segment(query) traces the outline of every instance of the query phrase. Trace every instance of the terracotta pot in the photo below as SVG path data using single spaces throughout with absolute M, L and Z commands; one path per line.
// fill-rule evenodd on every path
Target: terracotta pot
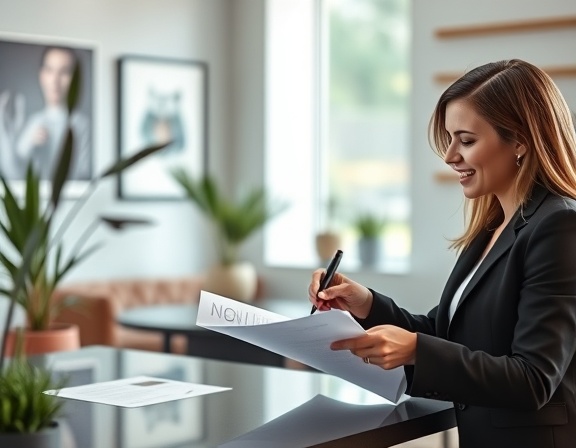
M 341 248 L 342 244 L 342 240 L 339 234 L 331 232 L 324 232 L 316 235 L 316 250 L 322 264 L 326 264 L 333 257 L 337 250 Z
M 40 448 L 61 448 L 61 438 L 58 424 L 54 422 L 54 424 L 35 433 L 0 433 L 0 446 L 8 448 L 13 447 Z
M 70 324 L 60 323 L 54 323 L 49 330 L 36 331 L 24 330 L 22 334 L 24 338 L 24 351 L 27 355 L 42 354 L 51 352 L 76 350 L 80 348 L 80 336 L 78 326 Z M 15 342 L 20 329 L 12 329 L 7 336 L 6 348 L 8 356 L 12 356 L 14 352 Z
M 222 265 L 214 265 L 208 270 L 204 287 L 205 290 L 222 296 L 246 302 L 250 302 L 255 299 L 257 288 L 257 275 L 254 267 L 251 263 L 245 262 L 226 266 Z

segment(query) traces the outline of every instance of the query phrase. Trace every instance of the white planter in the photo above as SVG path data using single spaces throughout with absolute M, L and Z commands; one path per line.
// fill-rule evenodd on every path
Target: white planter
M 365 237 L 361 237 L 358 241 L 358 254 L 360 262 L 363 267 L 376 267 L 380 260 L 380 240 L 377 238 Z
M 255 299 L 258 281 L 256 271 L 253 265 L 248 262 L 243 262 L 227 266 L 217 265 L 212 266 L 208 271 L 204 288 L 207 291 L 233 299 L 245 302 L 251 302 Z

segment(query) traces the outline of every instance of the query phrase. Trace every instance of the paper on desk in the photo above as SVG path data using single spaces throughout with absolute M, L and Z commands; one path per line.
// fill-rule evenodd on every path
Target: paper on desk
M 219 446 L 219 448 L 252 448 L 265 447 L 286 448 L 307 447 L 371 430 L 380 427 L 395 408 L 394 404 L 360 405 L 344 403 L 319 394 L 315 397 L 296 408 L 265 424 L 247 433 L 237 437 Z
M 184 382 L 145 376 L 129 378 L 53 390 L 43 391 L 49 395 L 55 395 L 59 397 L 129 408 L 145 406 L 219 392 L 232 389 L 230 388 Z
M 384 370 L 380 367 L 365 363 L 358 357 L 347 351 L 332 351 L 329 346 L 333 341 L 364 335 L 365 331 L 352 317 L 348 312 L 333 310 L 317 313 L 300 318 L 292 319 L 240 302 L 205 291 L 201 291 L 196 324 L 201 327 L 216 331 L 250 343 L 305 364 L 329 374 L 337 376 L 375 393 L 395 403 L 401 398 L 406 386 L 404 371 L 402 367 L 390 370 Z

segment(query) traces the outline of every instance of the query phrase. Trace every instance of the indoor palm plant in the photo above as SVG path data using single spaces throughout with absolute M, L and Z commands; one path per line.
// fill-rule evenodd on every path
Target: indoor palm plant
M 286 208 L 286 204 L 278 202 L 270 203 L 263 188 L 257 186 L 251 190 L 243 197 L 236 201 L 230 200 L 224 196 L 213 178 L 207 175 L 195 180 L 185 169 L 180 168 L 172 171 L 173 178 L 184 190 L 186 195 L 214 225 L 218 255 L 218 263 L 209 270 L 206 281 L 205 289 L 223 295 L 240 300 L 248 301 L 253 299 L 256 292 L 257 284 L 256 274 L 252 264 L 240 259 L 240 247 L 244 242 L 271 219 Z
M 165 147 L 168 143 L 153 146 L 142 150 L 129 157 L 120 160 L 90 180 L 84 191 L 67 213 L 59 226 L 55 226 L 54 219 L 61 203 L 61 195 L 67 184 L 74 154 L 74 138 L 72 130 L 69 126 L 51 180 L 51 193 L 48 200 L 42 199 L 40 188 L 40 174 L 35 170 L 33 160 L 29 160 L 24 187 L 24 195 L 20 202 L 4 175 L 0 174 L 1 191 L 0 198 L 0 235 L 6 242 L 0 246 L 0 266 L 11 281 L 11 288 L 0 288 L 0 294 L 11 298 L 9 320 L 15 304 L 21 305 L 26 314 L 27 328 L 33 331 L 48 330 L 62 303 L 52 302 L 52 294 L 60 282 L 69 271 L 93 252 L 98 246 L 85 247 L 86 242 L 101 223 L 117 229 L 139 220 L 100 218 L 91 223 L 70 250 L 65 251 L 63 238 L 69 226 L 103 179 L 112 177 L 146 157 Z M 68 113 L 72 113 L 77 104 L 80 81 L 80 72 L 78 66 L 73 75 L 67 98 Z
M 38 332 L 50 327 L 58 305 L 52 301 L 52 293 L 66 274 L 95 250 L 96 246 L 84 249 L 84 245 L 102 220 L 97 220 L 89 226 L 69 252 L 64 251 L 63 237 L 69 226 L 98 185 L 102 179 L 114 176 L 135 163 L 163 148 L 165 144 L 144 149 L 131 156 L 117 162 L 98 176 L 92 179 L 82 195 L 69 210 L 59 225 L 55 227 L 55 218 L 61 204 L 61 194 L 68 182 L 71 163 L 73 157 L 74 137 L 69 127 L 51 180 L 51 193 L 47 201 L 42 198 L 40 192 L 40 177 L 30 160 L 26 174 L 24 198 L 19 199 L 4 176 L 0 174 L 0 181 L 2 190 L 0 197 L 0 235 L 3 241 L 0 247 L 0 265 L 9 285 L 0 287 L 0 294 L 10 299 L 0 351 L 0 442 L 15 446 L 34 446 L 32 441 L 14 440 L 15 434 L 23 433 L 23 437 L 43 437 L 60 408 L 56 397 L 40 394 L 41 391 L 61 387 L 52 382 L 51 374 L 48 370 L 32 365 L 26 355 L 23 335 L 28 332 Z M 27 319 L 27 327 L 14 333 L 10 330 L 16 305 L 23 306 Z M 78 99 L 79 73 L 76 69 L 68 94 L 68 108 L 69 114 L 74 108 Z M 6 360 L 9 334 L 16 334 L 15 350 L 10 363 Z M 123 220 L 103 220 L 114 227 L 122 227 Z M 60 446 L 56 440 L 52 446 Z

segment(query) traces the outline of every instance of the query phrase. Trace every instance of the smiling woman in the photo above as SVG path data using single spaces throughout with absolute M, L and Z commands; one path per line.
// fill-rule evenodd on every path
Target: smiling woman
M 469 199 L 477 198 L 492 193 L 496 195 L 504 210 L 505 216 L 502 227 L 508 223 L 516 209 L 514 188 L 516 176 L 520 167 L 519 161 L 525 155 L 526 147 L 517 141 L 502 139 L 494 127 L 476 111 L 473 103 L 463 99 L 450 102 L 446 108 L 445 128 L 450 136 L 450 143 L 443 158 L 459 175 L 464 194 Z
M 334 277 L 334 285 L 318 293 L 321 270 L 314 271 L 309 290 L 309 299 L 316 307 L 320 302 L 323 309 L 338 308 L 350 311 L 366 329 L 366 335 L 333 343 L 334 349 L 347 350 L 384 370 L 404 366 L 408 382 L 406 394 L 454 402 L 460 448 L 521 446 L 525 448 L 571 448 L 576 438 L 576 400 L 572 391 L 576 386 L 576 268 L 573 255 L 576 251 L 576 136 L 571 113 L 558 89 L 549 76 L 536 66 L 520 60 L 503 60 L 478 67 L 466 74 L 447 89 L 438 101 L 430 123 L 431 136 L 437 153 L 458 172 L 470 213 L 464 234 L 452 242 L 460 255 L 446 284 L 438 306 L 425 315 L 413 315 L 390 298 L 339 274 Z

